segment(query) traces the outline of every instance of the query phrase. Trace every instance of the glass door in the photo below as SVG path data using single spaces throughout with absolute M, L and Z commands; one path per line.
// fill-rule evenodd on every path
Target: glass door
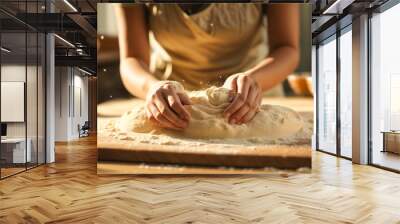
M 317 149 L 323 151 L 334 154 L 336 154 L 337 147 L 336 142 L 336 96 L 337 96 L 336 85 L 337 70 L 336 61 L 337 61 L 336 54 L 337 50 L 336 43 L 336 35 L 333 35 L 318 46 L 317 53 L 317 74 L 318 96 L 318 100 L 317 109 L 318 113 L 317 130 Z

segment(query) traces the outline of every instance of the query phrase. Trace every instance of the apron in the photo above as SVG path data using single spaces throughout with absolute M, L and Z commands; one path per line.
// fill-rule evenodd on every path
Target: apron
M 244 3 L 239 4 L 225 3 L 211 3 L 208 7 L 197 13 L 190 15 L 186 14 L 177 4 L 147 4 L 150 45 L 152 50 L 150 62 L 150 71 L 162 80 L 172 80 L 181 82 L 185 89 L 192 90 L 204 89 L 214 85 L 221 86 L 228 77 L 233 74 L 243 72 L 253 67 L 267 57 L 269 51 L 266 24 L 266 19 L 263 15 L 262 4 Z M 269 95 L 283 95 L 282 84 L 270 91 Z

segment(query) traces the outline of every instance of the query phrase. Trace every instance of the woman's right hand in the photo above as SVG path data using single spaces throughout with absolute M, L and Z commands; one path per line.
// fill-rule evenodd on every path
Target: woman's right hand
M 165 81 L 161 81 L 154 84 L 150 87 L 146 97 L 146 109 L 147 117 L 154 122 L 159 126 L 164 128 L 168 128 L 177 130 L 181 130 L 187 127 L 191 117 L 189 111 L 183 105 L 190 105 L 190 100 L 188 96 L 184 93 L 177 90 L 176 86 L 171 82 Z

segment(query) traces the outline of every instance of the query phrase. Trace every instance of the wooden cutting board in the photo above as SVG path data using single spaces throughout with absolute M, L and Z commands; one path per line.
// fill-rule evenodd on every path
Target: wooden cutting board
M 245 175 L 261 175 L 270 174 L 275 175 L 277 174 L 281 176 L 286 177 L 291 174 L 304 173 L 310 173 L 311 169 L 309 168 L 304 168 L 293 170 L 284 169 L 266 168 L 234 168 L 230 167 L 228 168 L 224 167 L 188 166 L 187 165 L 183 166 L 159 164 L 148 164 L 129 162 L 105 162 L 99 161 L 97 164 L 97 175 L 113 175 L 117 174 L 122 175 L 128 175 L 133 174 L 138 175 L 147 174 L 156 175 L 154 174 L 166 175 L 198 175 Z
M 160 164 L 188 165 L 201 166 L 218 166 L 248 168 L 256 168 L 269 167 L 291 169 L 296 169 L 302 167 L 311 167 L 311 150 L 309 145 L 295 145 L 297 146 L 281 145 L 251 146 L 234 146 L 228 148 L 215 144 L 196 146 L 168 145 L 157 145 L 133 142 L 128 140 L 121 140 L 106 136 L 98 135 L 98 161 L 138 162 Z
M 136 163 L 159 164 L 185 165 L 194 166 L 221 167 L 255 168 L 274 167 L 272 168 L 295 169 L 303 167 L 311 168 L 311 148 L 309 144 L 297 145 L 276 145 L 254 146 L 232 146 L 227 148 L 217 144 L 202 145 L 198 146 L 170 145 L 158 145 L 134 142 L 129 140 L 121 140 L 102 134 L 101 130 L 110 119 L 124 111 L 132 105 L 132 101 L 124 102 L 113 102 L 113 104 L 103 105 L 99 113 L 98 125 L 99 129 L 97 141 L 98 151 L 98 158 L 100 162 L 131 162 Z M 114 114 L 104 114 L 112 110 Z

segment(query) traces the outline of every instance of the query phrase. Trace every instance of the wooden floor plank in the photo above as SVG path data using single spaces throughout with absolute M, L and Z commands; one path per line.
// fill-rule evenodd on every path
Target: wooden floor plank
M 58 144 L 56 150 L 56 163 L 43 166 L 0 181 L 0 223 L 153 223 L 386 223 L 400 223 L 400 175 L 369 166 L 354 165 L 350 161 L 313 151 L 313 169 L 311 173 L 302 173 L 275 171 L 259 175 L 145 175 L 97 176 L 96 171 L 96 138 L 90 137 L 67 144 Z

